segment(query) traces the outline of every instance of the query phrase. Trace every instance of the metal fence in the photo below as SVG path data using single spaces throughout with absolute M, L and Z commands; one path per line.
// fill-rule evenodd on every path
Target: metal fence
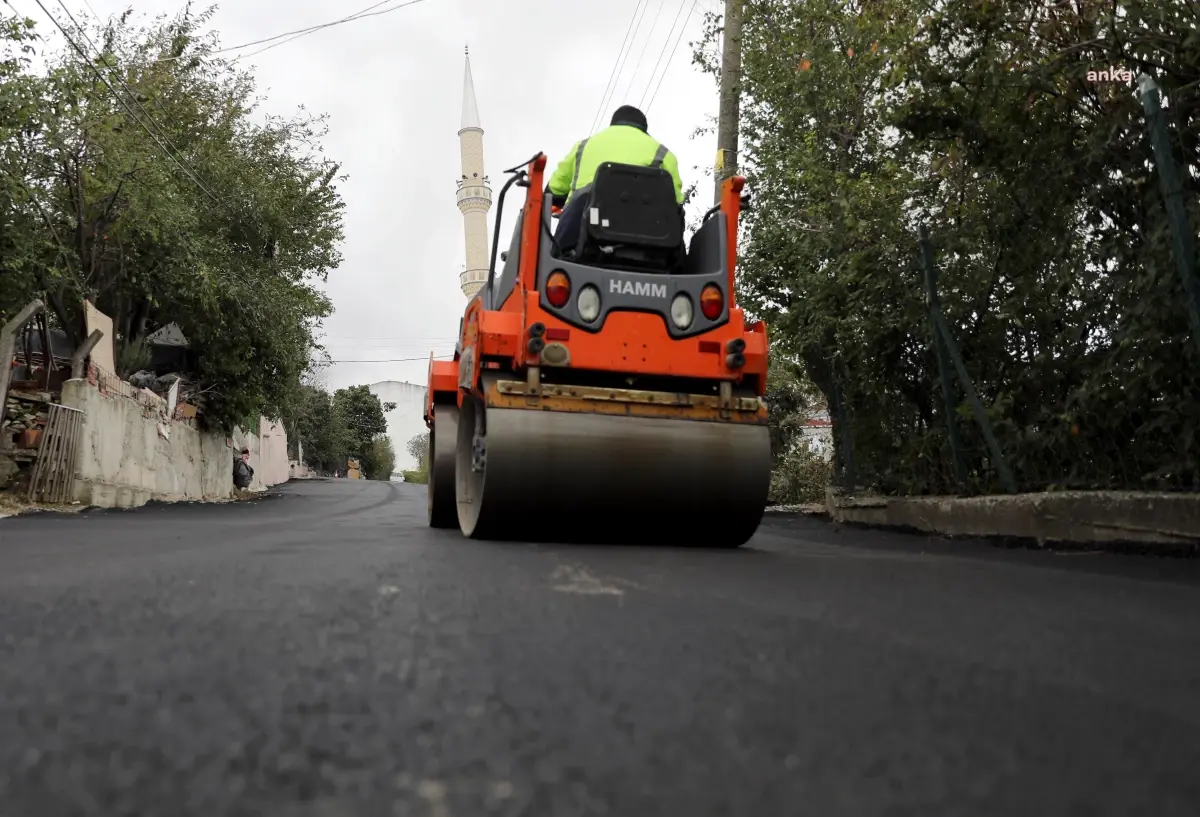
M 1157 261 L 1142 279 L 1154 282 L 1156 292 L 1134 293 L 1128 313 L 1111 318 L 1100 341 L 1076 339 L 1074 348 L 1086 350 L 1056 361 L 1053 351 L 1021 360 L 1020 356 L 992 357 L 973 336 L 985 317 L 1011 337 L 1010 347 L 1020 346 L 1020 333 L 1032 331 L 1010 315 L 972 315 L 966 298 L 956 297 L 953 309 L 943 303 L 945 294 L 955 292 L 959 281 L 940 278 L 938 255 L 953 245 L 952 236 L 941 242 L 922 225 L 913 240 L 914 279 L 923 283 L 926 324 L 910 327 L 902 342 L 912 346 L 903 355 L 905 374 L 885 373 L 870 387 L 848 373 L 865 362 L 835 354 L 830 362 L 831 384 L 827 384 L 836 448 L 833 484 L 849 489 L 870 489 L 891 494 L 980 494 L 1075 489 L 1200 491 L 1200 284 L 1184 174 L 1172 151 L 1157 88 L 1145 77 L 1140 88 L 1169 236 L 1171 264 Z M 1157 329 L 1152 343 L 1124 331 L 1134 325 Z
M 43 433 L 29 491 L 29 499 L 36 502 L 55 503 L 66 503 L 73 499 L 75 471 L 84 418 L 83 411 L 56 404 L 50 404 L 47 423 Z

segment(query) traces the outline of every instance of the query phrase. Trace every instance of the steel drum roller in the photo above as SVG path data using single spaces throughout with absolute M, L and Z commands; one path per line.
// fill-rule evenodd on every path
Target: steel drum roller
M 571 541 L 644 542 L 737 547 L 752 537 L 764 513 L 770 483 L 770 446 L 767 428 L 761 425 L 510 408 L 483 408 L 479 399 L 465 401 L 459 418 L 455 486 L 459 525 L 468 537 L 481 538 Z M 480 411 L 484 411 L 482 446 L 475 432 Z
M 435 407 L 434 421 L 431 429 L 429 459 L 430 467 L 428 491 L 428 509 L 430 526 L 436 528 L 455 528 L 458 524 L 454 481 L 455 447 L 457 441 L 459 409 L 455 405 L 441 404 Z

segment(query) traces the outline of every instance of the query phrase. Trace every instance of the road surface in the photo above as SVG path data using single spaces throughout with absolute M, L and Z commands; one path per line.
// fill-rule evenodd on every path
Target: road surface
M 835 528 L 818 520 L 777 517 L 741 551 L 474 543 L 424 526 L 424 493 L 418 486 L 340 480 L 293 483 L 256 502 L 221 506 L 151 506 L 137 511 L 0 519 L 0 814 L 5 816 L 452 815 L 767 817 L 866 815 L 1193 817 L 1200 812 L 1200 578 L 1195 562 L 1094 554 L 1060 555 Z

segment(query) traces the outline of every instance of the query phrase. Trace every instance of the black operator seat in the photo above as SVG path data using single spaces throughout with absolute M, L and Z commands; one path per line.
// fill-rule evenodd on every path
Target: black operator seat
M 599 166 L 592 184 L 591 201 L 582 221 L 576 256 L 577 263 L 602 267 L 635 271 L 672 273 L 681 271 L 686 251 L 684 237 L 684 212 L 677 202 L 672 176 L 665 169 L 607 162 Z

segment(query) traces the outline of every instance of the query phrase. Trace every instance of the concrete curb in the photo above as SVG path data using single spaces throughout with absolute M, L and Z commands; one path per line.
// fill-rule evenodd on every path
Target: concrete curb
M 1039 543 L 1116 544 L 1152 545 L 1157 549 L 1200 549 L 1200 494 L 1137 492 L 1071 492 L 963 497 L 893 497 L 853 495 L 830 488 L 827 492 L 827 506 L 832 520 L 843 524 L 916 531 L 940 535 L 1035 540 Z

